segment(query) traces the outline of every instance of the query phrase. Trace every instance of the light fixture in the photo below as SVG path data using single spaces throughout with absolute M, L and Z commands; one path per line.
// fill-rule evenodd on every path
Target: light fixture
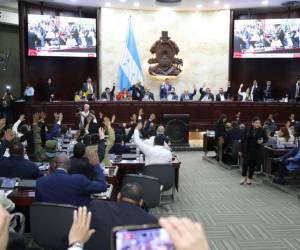
M 139 7 L 140 5 L 140 3 L 138 2 L 134 2 L 133 6 L 134 4 L 134 7 Z
M 220 1 L 219 0 L 215 0 L 213 3 L 216 5 L 220 4 Z
M 224 9 L 229 9 L 230 7 L 230 5 L 228 4 L 224 4 Z
M 105 2 L 105 7 L 111 7 L 111 3 L 109 2 Z
M 264 0 L 260 3 L 263 5 L 268 5 L 269 3 L 269 1 L 268 0 Z
M 125 0 L 118 0 L 122 3 L 125 3 L 127 1 Z
M 196 7 L 198 9 L 200 9 L 204 6 L 201 4 L 197 4 Z

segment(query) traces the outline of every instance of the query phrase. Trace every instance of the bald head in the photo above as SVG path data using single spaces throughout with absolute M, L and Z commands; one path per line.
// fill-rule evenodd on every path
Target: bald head
M 59 154 L 61 155 L 56 156 L 54 160 L 54 165 L 55 169 L 60 168 L 64 169 L 68 171 L 69 171 L 70 167 L 70 162 L 69 158 L 65 155 L 63 154 Z
M 164 136 L 165 132 L 165 127 L 163 125 L 159 125 L 157 128 L 156 133 L 159 134 L 163 134 Z
M 89 111 L 90 107 L 90 105 L 89 104 L 85 104 L 84 107 L 84 111 Z

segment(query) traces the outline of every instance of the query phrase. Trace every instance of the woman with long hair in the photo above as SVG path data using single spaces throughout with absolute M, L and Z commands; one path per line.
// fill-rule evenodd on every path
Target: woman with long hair
M 241 185 L 246 184 L 251 185 L 253 177 L 255 166 L 262 162 L 262 153 L 261 155 L 262 144 L 266 142 L 268 139 L 265 131 L 262 127 L 261 121 L 259 117 L 254 117 L 252 120 L 251 126 L 245 130 L 245 133 L 242 140 L 242 146 L 241 151 L 243 158 L 242 175 L 243 177 L 240 183 Z
M 295 138 L 294 140 L 294 136 L 290 134 L 289 129 L 288 131 L 287 127 L 281 127 L 279 131 L 277 133 L 278 137 L 277 138 L 279 144 L 286 145 L 290 145 L 294 144 Z

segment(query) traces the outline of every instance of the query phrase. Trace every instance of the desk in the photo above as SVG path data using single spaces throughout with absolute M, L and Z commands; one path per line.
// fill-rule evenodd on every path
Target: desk
M 280 157 L 287 153 L 290 150 L 285 148 L 283 149 L 275 149 L 271 147 L 266 147 L 268 146 L 264 147 L 264 155 L 263 159 L 264 167 L 264 171 L 266 174 L 270 176 L 273 175 L 273 171 L 272 158 L 275 158 Z
M 129 122 L 129 116 L 133 113 L 137 113 L 140 108 L 143 108 L 147 117 L 152 112 L 156 113 L 156 117 L 157 123 L 163 123 L 163 114 L 190 114 L 189 131 L 197 130 L 202 131 L 213 129 L 215 123 L 219 118 L 220 114 L 227 114 L 229 120 L 234 120 L 236 113 L 241 112 L 241 122 L 249 124 L 251 118 L 258 115 L 263 118 L 267 117 L 269 113 L 277 112 L 277 123 L 284 124 L 288 118 L 289 114 L 294 113 L 296 117 L 300 117 L 300 103 L 259 102 L 201 102 L 197 101 L 187 102 L 181 102 L 175 101 L 173 102 L 163 101 L 143 102 L 135 101 L 128 102 L 120 101 L 112 102 L 90 102 L 91 108 L 98 114 L 100 111 L 110 117 L 116 113 L 116 123 L 120 124 Z M 63 101 L 50 103 L 46 102 L 36 102 L 30 105 L 22 103 L 15 103 L 15 121 L 21 113 L 25 114 L 27 118 L 32 117 L 32 113 L 44 111 L 47 115 L 46 124 L 52 126 L 54 112 L 62 112 L 64 116 L 63 124 L 67 126 L 78 127 L 78 121 L 75 116 L 77 107 L 83 107 L 84 102 Z
M 206 132 L 206 133 L 203 134 L 203 147 L 204 155 L 207 156 L 208 151 L 215 151 L 216 143 L 215 136 L 213 135 L 211 135 Z
M 7 197 L 10 199 L 18 206 L 20 207 L 29 206 L 35 201 L 35 189 L 21 189 L 15 188 L 11 194 Z M 113 186 L 113 189 L 116 189 L 118 185 L 119 181 L 118 180 L 118 174 L 119 168 L 115 166 L 113 167 L 108 167 L 107 175 L 105 175 L 106 177 L 107 183 Z M 110 199 L 114 197 L 113 195 L 115 195 L 114 190 L 111 193 L 110 191 L 111 197 L 107 197 L 107 199 Z
M 113 165 L 119 167 L 119 179 L 120 183 L 121 183 L 123 176 L 127 174 L 133 173 L 137 173 L 138 171 L 142 171 L 145 166 L 145 164 L 143 160 L 138 160 L 134 159 L 136 160 L 122 160 L 117 162 L 113 162 Z M 174 165 L 175 171 L 175 183 L 177 191 L 179 190 L 179 171 L 181 164 L 181 163 L 176 157 L 172 162 L 173 167 Z

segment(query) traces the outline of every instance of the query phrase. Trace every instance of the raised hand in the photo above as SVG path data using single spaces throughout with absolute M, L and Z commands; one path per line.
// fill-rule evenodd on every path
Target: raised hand
M 100 127 L 98 131 L 99 137 L 100 140 L 104 140 L 105 136 L 105 132 L 104 128 Z
M 93 166 L 98 166 L 100 162 L 99 157 L 97 151 L 89 151 L 87 157 L 89 161 L 89 163 Z
M 77 211 L 76 209 L 73 214 L 73 223 L 69 232 L 68 238 L 70 246 L 76 242 L 80 242 L 81 244 L 85 244 L 95 232 L 95 230 L 94 229 L 90 229 L 91 219 L 92 215 L 91 212 L 87 212 L 87 208 L 85 207 L 79 207 Z
M 111 123 L 114 123 L 116 119 L 116 115 L 114 113 L 111 119 Z
M 140 108 L 138 114 L 140 116 L 144 115 L 144 113 L 143 108 Z
M 160 225 L 166 230 L 170 237 L 176 249 L 177 250 L 207 250 L 209 249 L 207 240 L 204 231 L 202 227 L 199 223 L 195 223 L 190 220 L 191 219 L 183 218 L 169 217 L 171 218 L 161 218 L 159 221 Z
M 106 127 L 110 127 L 111 126 L 111 122 L 109 118 L 108 117 L 104 117 L 103 122 L 103 123 Z
M 63 113 L 59 113 L 58 115 L 58 119 L 61 123 L 63 119 Z

